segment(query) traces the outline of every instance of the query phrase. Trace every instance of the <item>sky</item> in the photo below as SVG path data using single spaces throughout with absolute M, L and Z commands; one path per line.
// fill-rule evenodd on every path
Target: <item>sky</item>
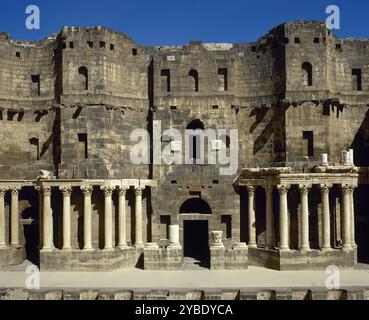
M 168 0 L 2 0 L 0 7 L 0 31 L 10 33 L 13 38 L 21 40 L 40 40 L 61 30 L 62 26 L 93 26 L 100 25 L 126 33 L 140 45 L 178 45 L 185 44 L 192 40 L 207 42 L 226 42 L 235 43 L 255 41 L 266 33 L 273 27 L 282 23 L 301 19 L 325 21 L 328 16 L 325 12 L 327 5 L 337 5 L 340 9 L 340 30 L 333 31 L 338 37 L 369 38 L 369 0 L 335 0 L 331 1 L 319 0 Z M 25 11 L 28 5 L 37 5 L 40 10 L 40 30 L 28 30 L 24 24 L 28 15 Z

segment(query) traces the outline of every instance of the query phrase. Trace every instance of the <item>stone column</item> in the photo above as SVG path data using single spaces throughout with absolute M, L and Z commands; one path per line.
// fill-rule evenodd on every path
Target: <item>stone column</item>
M 309 215 L 308 200 L 308 196 L 309 190 L 312 186 L 304 185 L 299 185 L 300 192 L 301 198 L 301 221 L 300 250 L 302 251 L 306 251 L 310 250 L 309 237 Z
M 119 209 L 118 218 L 119 222 L 118 235 L 119 239 L 118 240 L 118 246 L 119 248 L 123 248 L 127 247 L 126 236 L 126 192 L 128 191 L 129 187 L 127 186 L 123 186 L 118 188 L 119 196 Z
M 255 187 L 251 186 L 247 186 L 248 196 L 248 222 L 249 236 L 249 240 L 248 247 L 251 248 L 255 248 L 257 247 L 256 234 L 256 225 L 255 204 Z
M 351 195 L 352 186 L 351 186 L 347 184 L 342 184 L 341 187 L 342 196 L 343 208 L 343 234 L 342 236 L 343 240 L 342 249 L 346 251 L 351 250 L 352 250 L 351 241 L 351 228 L 350 226 L 351 214 L 350 193 Z
M 356 242 L 355 239 L 355 217 L 354 198 L 354 189 L 355 189 L 352 185 L 350 192 L 350 208 L 351 206 L 350 215 L 350 238 L 351 245 L 353 249 L 357 248 Z
M 331 229 L 330 222 L 330 217 L 329 196 L 329 192 L 332 185 L 328 184 L 321 184 L 320 186 L 321 192 L 322 214 L 322 244 L 321 249 L 324 251 L 331 250 L 331 236 L 330 227 Z
M 53 220 L 51 208 L 51 187 L 49 186 L 43 186 L 42 188 L 43 200 L 43 246 L 42 250 L 45 251 L 51 251 L 54 249 L 53 238 Z
M 271 249 L 275 249 L 275 232 L 274 223 L 273 202 L 273 191 L 274 187 L 272 186 L 267 186 L 265 187 L 266 199 L 266 235 L 267 247 Z
M 113 249 L 112 238 L 112 227 L 113 229 L 112 220 L 112 195 L 114 188 L 113 186 L 101 186 L 101 190 L 103 190 L 104 194 L 104 226 L 105 241 L 104 246 L 104 250 L 107 251 L 111 251 L 115 249 Z
M 224 247 L 222 240 L 223 231 L 213 231 L 211 232 L 212 238 L 211 247 L 221 248 L 225 248 Z
M 72 249 L 71 242 L 71 209 L 70 200 L 72 189 L 70 186 L 60 186 L 59 189 L 61 190 L 63 197 L 63 245 L 62 250 L 65 251 L 69 251 Z
M 19 211 L 18 198 L 19 192 L 21 189 L 21 187 L 17 186 L 9 188 L 11 189 L 11 233 L 10 244 L 14 246 L 19 247 Z
M 5 192 L 9 189 L 6 187 L 0 187 L 0 249 L 5 248 L 7 247 L 6 238 L 6 230 L 5 211 L 5 201 L 4 203 Z
M 143 247 L 143 243 L 142 216 L 142 193 L 144 189 L 144 187 L 135 187 L 135 246 L 138 247 Z
M 92 244 L 92 223 L 91 202 L 91 197 L 93 189 L 93 187 L 91 186 L 82 186 L 81 189 L 83 191 L 84 197 L 84 245 L 83 250 L 86 251 L 93 251 Z
M 289 186 L 282 185 L 278 185 L 278 189 L 280 197 L 280 213 L 279 211 L 280 219 L 279 224 L 280 224 L 279 228 L 280 234 L 280 239 L 279 250 L 282 251 L 289 251 L 288 226 L 288 212 L 287 195 L 289 188 Z
M 170 225 L 169 228 L 169 246 L 167 246 L 172 248 L 176 247 L 182 247 L 180 246 L 179 237 L 179 225 Z

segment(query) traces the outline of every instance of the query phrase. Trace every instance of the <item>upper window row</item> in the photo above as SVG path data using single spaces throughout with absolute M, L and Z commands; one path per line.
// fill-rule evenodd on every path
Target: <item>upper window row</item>
M 220 68 L 219 67 L 217 76 L 218 82 L 218 91 L 222 92 L 223 91 L 228 91 L 228 73 L 226 68 Z M 170 69 L 161 69 L 161 87 L 162 91 L 170 92 L 171 90 L 171 78 Z M 189 89 L 198 93 L 200 88 L 199 83 L 199 78 L 198 71 L 194 69 L 192 69 L 188 72 L 189 84 L 190 82 L 190 87 Z
M 65 42 L 62 43 L 62 49 L 66 49 L 67 47 L 67 45 L 70 49 L 74 49 L 74 43 L 73 41 L 69 41 L 68 44 Z M 107 46 L 106 42 L 102 41 L 99 41 L 98 43 L 98 47 L 101 48 L 106 48 Z M 94 42 L 92 41 L 87 41 L 86 43 L 89 48 L 93 48 L 96 46 Z M 138 52 L 136 47 L 131 49 L 132 55 L 137 55 Z M 114 44 L 110 44 L 109 47 L 111 51 L 115 50 L 115 46 Z

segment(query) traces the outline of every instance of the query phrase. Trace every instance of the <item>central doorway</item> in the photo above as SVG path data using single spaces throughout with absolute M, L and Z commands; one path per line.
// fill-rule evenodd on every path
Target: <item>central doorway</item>
M 210 254 L 208 234 L 208 220 L 184 220 L 183 231 L 184 257 L 187 258 L 192 259 L 194 265 L 198 265 L 199 267 L 208 268 L 210 267 Z

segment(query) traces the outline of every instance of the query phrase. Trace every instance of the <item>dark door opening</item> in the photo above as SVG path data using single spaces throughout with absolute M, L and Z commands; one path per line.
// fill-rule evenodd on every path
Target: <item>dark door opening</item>
M 39 267 L 39 251 L 38 247 L 39 243 L 39 230 L 38 211 L 38 207 L 32 206 L 23 211 L 21 218 L 22 218 L 23 229 L 24 231 L 25 247 L 26 259 Z
M 202 267 L 209 268 L 210 266 L 210 253 L 208 235 L 208 220 L 184 220 L 184 232 L 183 236 L 184 252 L 184 257 L 192 258 L 196 260 L 195 264 L 197 264 Z

